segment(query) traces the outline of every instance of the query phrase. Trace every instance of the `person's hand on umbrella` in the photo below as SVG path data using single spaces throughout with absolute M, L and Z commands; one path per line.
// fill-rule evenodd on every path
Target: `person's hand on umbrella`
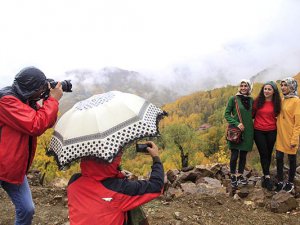
M 147 147 L 147 149 L 149 153 L 152 157 L 159 156 L 159 152 L 158 148 L 155 144 L 154 142 L 149 141 L 145 143 L 151 145 L 151 147 Z
M 50 84 L 49 82 L 48 86 L 50 90 L 50 96 L 56 99 L 57 100 L 61 100 L 59 99 L 63 96 L 63 92 L 61 82 L 58 82 L 56 86 L 54 87 L 56 88 L 51 88 Z

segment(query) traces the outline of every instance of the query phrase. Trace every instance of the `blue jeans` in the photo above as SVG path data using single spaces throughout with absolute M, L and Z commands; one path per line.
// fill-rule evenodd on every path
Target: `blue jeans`
M 32 221 L 34 213 L 34 204 L 33 202 L 31 193 L 27 179 L 26 175 L 23 182 L 21 185 L 13 184 L 3 181 L 0 180 L 0 185 L 8 194 L 12 201 L 15 206 L 16 215 L 15 220 L 15 225 L 30 225 Z

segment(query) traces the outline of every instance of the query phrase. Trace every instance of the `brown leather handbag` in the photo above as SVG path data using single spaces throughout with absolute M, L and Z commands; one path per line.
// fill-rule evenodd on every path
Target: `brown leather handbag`
M 242 142 L 242 131 L 237 127 L 233 125 L 229 124 L 227 128 L 226 135 L 226 139 L 231 142 L 235 144 L 238 144 Z M 235 103 L 235 104 L 239 119 L 240 123 L 242 123 L 242 119 L 240 113 L 239 107 L 238 105 L 236 96 L 234 97 Z

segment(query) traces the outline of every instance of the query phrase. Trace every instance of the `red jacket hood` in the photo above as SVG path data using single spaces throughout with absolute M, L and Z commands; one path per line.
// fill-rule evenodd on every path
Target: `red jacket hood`
M 123 178 L 125 177 L 118 168 L 120 164 L 121 160 L 121 155 L 119 154 L 113 161 L 112 163 L 102 162 L 104 161 L 98 161 L 90 159 L 82 159 L 81 164 L 80 162 L 81 172 L 82 176 L 85 176 L 90 177 L 98 181 L 100 181 L 104 180 L 108 178 L 116 177 Z

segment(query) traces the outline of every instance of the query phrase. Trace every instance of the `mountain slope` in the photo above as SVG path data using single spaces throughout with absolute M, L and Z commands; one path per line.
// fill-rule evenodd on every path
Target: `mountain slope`
M 151 79 L 147 78 L 136 72 L 132 71 L 123 70 L 118 68 L 105 68 L 98 72 L 85 70 L 76 70 L 67 72 L 67 78 L 72 78 L 73 88 L 73 93 L 65 93 L 61 101 L 60 107 L 60 111 L 63 113 L 69 109 L 77 102 L 90 97 L 93 95 L 115 90 L 131 93 L 143 97 L 158 106 L 160 106 L 165 103 L 174 101 L 178 96 L 177 91 L 165 86 L 159 85 Z

